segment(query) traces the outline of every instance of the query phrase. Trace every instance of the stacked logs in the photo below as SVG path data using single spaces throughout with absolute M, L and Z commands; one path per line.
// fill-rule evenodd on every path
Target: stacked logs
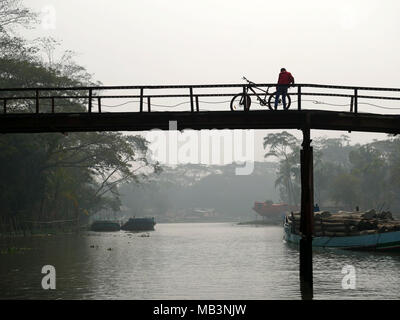
M 364 212 L 354 212 L 340 211 L 336 213 L 331 213 L 327 211 L 314 212 L 314 236 L 330 236 L 330 237 L 363 235 L 387 232 L 400 231 L 400 221 L 393 219 L 391 212 L 390 211 L 378 213 L 374 209 Z M 300 213 L 298 212 L 292 213 L 288 217 L 288 221 L 291 226 L 293 233 L 300 234 Z

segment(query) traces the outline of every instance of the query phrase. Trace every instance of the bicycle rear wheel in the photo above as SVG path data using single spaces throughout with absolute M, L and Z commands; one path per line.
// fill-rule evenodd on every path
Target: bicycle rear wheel
M 249 110 L 251 103 L 251 99 L 249 95 L 245 95 L 242 93 L 235 95 L 231 101 L 230 106 L 231 110 L 234 111 L 245 111 Z M 247 105 L 247 110 L 245 110 L 245 100 Z
M 285 110 L 289 109 L 291 105 L 291 99 L 290 95 L 286 95 L 286 108 L 283 107 L 283 105 L 282 96 L 279 97 L 277 109 L 278 109 L 281 107 Z M 269 96 L 268 102 L 268 106 L 270 110 L 275 110 L 275 103 L 276 91 Z

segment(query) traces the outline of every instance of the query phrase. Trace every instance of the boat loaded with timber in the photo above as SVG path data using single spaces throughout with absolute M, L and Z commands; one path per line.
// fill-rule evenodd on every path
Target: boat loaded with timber
M 313 247 L 334 248 L 360 250 L 400 250 L 400 221 L 393 219 L 391 212 L 376 213 L 374 209 L 364 212 L 350 212 L 340 211 L 337 213 L 331 213 L 327 211 L 314 212 L 314 226 Z M 301 238 L 300 231 L 300 213 L 292 213 L 285 217 L 284 230 L 284 239 L 290 243 L 299 243 Z

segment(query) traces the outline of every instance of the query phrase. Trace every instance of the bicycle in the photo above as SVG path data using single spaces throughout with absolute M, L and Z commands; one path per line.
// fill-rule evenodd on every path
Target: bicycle
M 234 96 L 231 101 L 230 105 L 231 111 L 249 111 L 251 103 L 251 97 L 249 93 L 248 95 L 249 90 L 256 96 L 258 101 L 261 106 L 268 106 L 269 109 L 273 111 L 277 109 L 275 107 L 275 103 L 276 91 L 271 94 L 269 92 L 270 87 L 267 87 L 267 90 L 264 90 L 256 86 L 254 82 L 250 81 L 245 77 L 241 78 L 248 82 L 250 86 L 246 86 L 245 92 L 240 93 Z M 285 110 L 289 109 L 291 103 L 291 99 L 289 95 L 286 95 L 286 102 L 287 102 Z M 253 87 L 265 93 L 263 99 L 253 88 Z M 278 106 L 283 106 L 281 97 L 278 102 Z

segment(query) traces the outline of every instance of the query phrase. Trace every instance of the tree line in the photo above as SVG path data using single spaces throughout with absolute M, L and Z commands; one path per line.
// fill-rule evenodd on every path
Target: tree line
M 395 212 L 400 210 L 400 137 L 390 136 L 385 140 L 362 144 L 350 145 L 350 139 L 347 135 L 343 135 L 339 138 L 319 138 L 313 140 L 314 156 L 314 200 L 320 207 L 329 206 L 338 206 L 348 210 L 354 210 L 357 206 L 361 209 L 391 210 Z M 265 158 L 276 157 L 279 162 L 275 184 L 279 190 L 281 199 L 289 204 L 296 205 L 300 204 L 300 155 L 301 141 L 291 134 L 285 131 L 281 133 L 267 135 L 264 139 L 264 148 L 269 151 L 265 154 Z
M 158 175 L 152 177 L 142 184 L 129 183 L 122 185 L 120 189 L 123 208 L 122 215 L 132 215 L 141 216 L 146 215 L 155 216 L 157 221 L 182 221 L 182 213 L 190 213 L 192 209 L 198 208 L 215 209 L 218 214 L 225 219 L 233 221 L 242 219 L 253 220 L 256 213 L 252 209 L 255 201 L 263 201 L 271 199 L 277 202 L 280 198 L 274 187 L 276 163 L 266 162 L 255 162 L 253 174 L 247 175 L 236 175 L 237 164 L 213 165 L 191 164 L 183 164 L 172 167 L 163 166 L 163 171 Z
M 28 221 L 49 221 L 71 219 L 86 219 L 97 211 L 104 209 L 119 210 L 121 205 L 118 187 L 122 182 L 143 180 L 150 172 L 159 172 L 159 165 L 150 161 L 147 142 L 143 137 L 111 132 L 84 132 L 80 133 L 18 134 L 0 134 L 0 223 L 5 227 Z M 38 22 L 38 15 L 27 8 L 18 0 L 0 0 L 0 88 L 49 87 L 69 87 L 97 85 L 92 76 L 86 69 L 75 62 L 72 51 L 65 51 L 58 59 L 53 56 L 58 43 L 50 38 L 43 38 L 30 41 L 20 36 L 15 30 L 22 27 L 31 28 Z M 85 112 L 87 101 L 77 99 L 61 100 L 56 102 L 56 112 Z M 26 113 L 34 111 L 34 101 L 8 100 L 7 105 L 10 112 Z M 49 101 L 41 100 L 41 110 L 50 109 Z M 0 100 L 5 97 L 6 93 L 1 93 Z M 16 97 L 21 94 L 14 93 L 12 97 Z

